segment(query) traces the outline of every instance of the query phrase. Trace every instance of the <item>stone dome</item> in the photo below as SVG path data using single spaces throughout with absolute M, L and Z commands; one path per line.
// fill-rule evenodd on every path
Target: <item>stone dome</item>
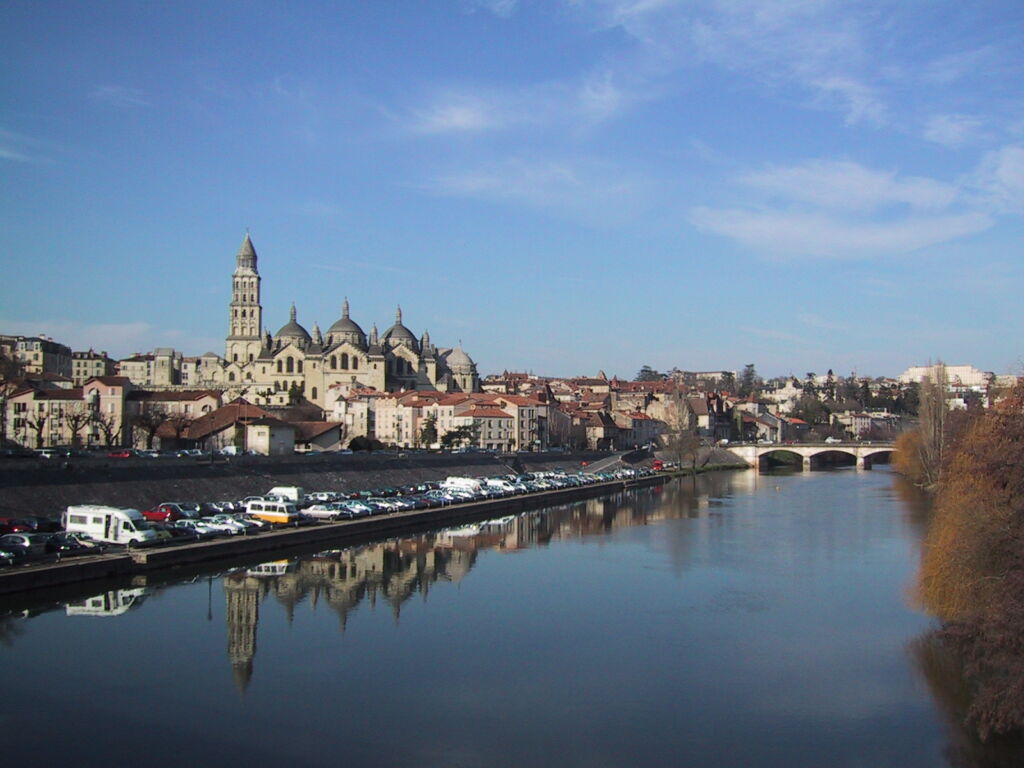
M 345 299 L 342 310 L 342 317 L 338 320 L 328 329 L 327 336 L 329 344 L 335 345 L 346 341 L 362 349 L 366 349 L 366 336 L 360 326 L 349 318 L 349 302 Z
M 293 303 L 290 312 L 290 317 L 289 322 L 280 329 L 274 337 L 274 340 L 282 346 L 290 342 L 295 343 L 300 347 L 304 347 L 310 343 L 312 339 L 310 335 L 306 329 L 296 322 L 296 309 Z
M 465 351 L 459 346 L 447 355 L 445 362 L 448 369 L 454 373 L 460 373 L 471 374 L 475 369 L 475 364 Z
M 396 321 L 383 335 L 382 339 L 393 344 L 405 343 L 414 350 L 418 350 L 418 341 L 412 332 L 402 324 L 402 315 L 400 307 L 396 310 Z

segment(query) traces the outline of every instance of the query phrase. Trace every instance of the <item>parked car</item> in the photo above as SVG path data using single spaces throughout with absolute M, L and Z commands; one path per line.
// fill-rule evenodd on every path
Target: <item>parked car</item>
M 93 538 L 88 533 L 76 532 L 65 532 L 64 535 L 75 540 L 80 544 L 90 550 L 101 552 L 105 551 L 107 545 Z
M 186 502 L 165 502 L 143 511 L 143 515 L 146 520 L 157 522 L 167 522 L 172 523 L 182 519 L 197 519 L 201 516 L 198 505 Z
M 46 553 L 46 540 L 50 537 L 44 534 L 24 533 L 13 533 L 0 536 L 0 548 L 13 553 L 17 559 L 23 559 L 32 556 L 40 556 Z
M 0 549 L 0 565 L 9 566 L 14 564 L 16 559 L 15 554 L 11 551 L 4 549 Z
M 196 536 L 202 538 L 209 538 L 224 533 L 203 521 L 190 519 L 180 519 L 173 523 L 174 527 L 193 533 Z
M 110 458 L 127 459 L 135 456 L 135 452 L 131 449 L 115 449 L 107 452 L 107 457 Z
M 48 537 L 45 543 L 45 550 L 49 553 L 58 553 L 64 556 L 91 553 L 93 550 L 78 541 L 75 537 L 65 533 L 56 533 Z
M 0 534 L 13 533 L 34 532 L 33 526 L 23 519 L 8 517 L 0 517 Z

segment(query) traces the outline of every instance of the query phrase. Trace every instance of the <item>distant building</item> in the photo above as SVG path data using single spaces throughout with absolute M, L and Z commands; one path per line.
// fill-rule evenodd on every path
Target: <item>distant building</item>
M 90 378 L 116 375 L 116 361 L 110 358 L 105 351 L 97 353 L 91 349 L 87 351 L 76 351 L 72 353 L 72 370 L 71 377 L 75 386 L 81 386 Z
M 42 336 L 35 337 L 19 337 L 15 344 L 15 357 L 23 367 L 26 374 L 55 374 L 71 378 L 72 374 L 72 350 L 68 346 L 59 343 L 48 337 Z
M 350 316 L 348 299 L 343 302 L 341 316 L 324 334 L 316 324 L 311 333 L 298 322 L 296 306 L 291 306 L 288 322 L 272 335 L 265 330 L 257 256 L 251 240 L 247 234 L 237 255 L 232 281 L 232 297 L 228 308 L 229 326 L 223 360 L 211 354 L 190 360 L 182 368 L 191 386 L 216 386 L 264 405 L 286 405 L 302 397 L 322 408 L 328 407 L 328 391 L 339 385 L 389 392 L 409 390 L 435 390 L 443 392 L 477 392 L 481 388 L 475 364 L 462 348 L 437 348 L 426 331 L 418 338 L 403 323 L 401 308 L 397 309 L 394 324 L 380 335 L 374 325 L 368 336 Z

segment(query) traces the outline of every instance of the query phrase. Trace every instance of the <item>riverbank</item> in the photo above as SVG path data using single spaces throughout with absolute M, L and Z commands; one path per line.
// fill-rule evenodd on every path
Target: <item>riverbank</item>
M 44 563 L 0 571 L 0 595 L 57 587 L 89 580 L 128 577 L 154 571 L 173 569 L 200 563 L 227 562 L 258 553 L 274 552 L 277 556 L 295 548 L 347 546 L 393 536 L 407 535 L 434 528 L 467 523 L 608 494 L 626 489 L 661 484 L 676 477 L 693 475 L 688 468 L 676 472 L 546 491 L 430 509 L 400 512 L 352 520 L 320 523 L 210 540 L 123 550 L 102 555 Z M 698 474 L 726 469 L 739 469 L 738 464 L 708 465 L 698 468 Z
M 352 491 L 441 480 L 450 475 L 477 477 L 513 473 L 561 470 L 575 472 L 616 455 L 606 452 L 548 453 L 526 453 L 498 456 L 487 453 L 444 454 L 409 451 L 277 457 L 245 456 L 215 461 L 187 459 L 121 459 L 93 458 L 61 462 L 53 460 L 8 460 L 0 463 L 0 516 L 28 516 L 57 517 L 68 505 L 91 503 L 145 509 L 165 501 L 211 501 L 261 495 L 276 486 L 297 486 L 312 491 Z M 711 448 L 701 462 L 717 465 L 747 466 L 727 451 Z M 637 452 L 621 456 L 621 463 L 628 466 L 649 464 L 650 454 Z

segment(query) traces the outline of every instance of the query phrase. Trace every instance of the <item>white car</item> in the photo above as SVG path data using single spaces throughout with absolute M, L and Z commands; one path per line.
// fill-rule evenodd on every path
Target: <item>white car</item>
M 220 535 L 225 532 L 201 520 L 181 519 L 174 523 L 175 527 L 189 531 L 199 536 L 210 537 Z
M 233 534 L 242 533 L 249 527 L 229 514 L 217 514 L 205 519 L 208 524 L 222 528 L 226 533 Z

